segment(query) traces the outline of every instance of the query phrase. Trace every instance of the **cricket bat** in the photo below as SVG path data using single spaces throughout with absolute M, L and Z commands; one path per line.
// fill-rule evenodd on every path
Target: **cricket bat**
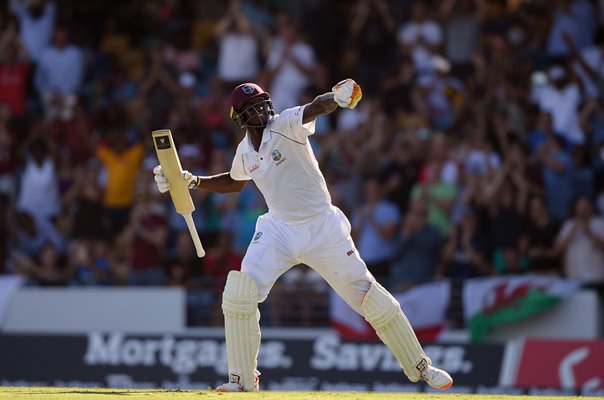
M 171 187 L 169 191 L 174 205 L 177 212 L 182 215 L 185 220 L 195 246 L 197 254 L 200 258 L 205 256 L 205 251 L 202 245 L 192 217 L 192 213 L 195 209 L 192 199 L 189 192 L 188 183 L 181 177 L 182 168 L 174 141 L 170 130 L 164 129 L 152 131 L 152 135 L 156 153 L 164 175 L 170 183 Z

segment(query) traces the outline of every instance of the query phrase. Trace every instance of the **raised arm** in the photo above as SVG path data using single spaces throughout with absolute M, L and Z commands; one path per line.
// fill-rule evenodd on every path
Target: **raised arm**
M 340 82 L 333 87 L 332 91 L 318 96 L 304 108 L 303 119 L 303 123 L 305 124 L 312 121 L 318 117 L 332 112 L 339 106 L 345 108 L 354 108 L 362 98 L 362 92 L 360 86 L 353 80 L 349 78 Z
M 334 99 L 334 95 L 333 92 L 329 92 L 318 96 L 310 103 L 304 108 L 303 117 L 303 123 L 305 124 L 312 121 L 321 115 L 325 115 L 330 113 L 334 111 L 338 106 Z

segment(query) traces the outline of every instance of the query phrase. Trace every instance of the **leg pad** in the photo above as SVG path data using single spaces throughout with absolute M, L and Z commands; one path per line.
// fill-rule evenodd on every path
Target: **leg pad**
M 364 317 L 372 326 L 380 338 L 390 350 L 398 361 L 408 378 L 413 382 L 417 382 L 421 377 L 421 371 L 432 363 L 425 354 L 408 320 L 402 311 L 398 302 L 390 293 L 377 282 L 373 282 L 365 296 L 361 305 Z

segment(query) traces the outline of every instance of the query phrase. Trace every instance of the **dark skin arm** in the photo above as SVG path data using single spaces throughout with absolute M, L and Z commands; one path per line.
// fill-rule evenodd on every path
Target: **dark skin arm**
M 220 193 L 240 192 L 245 186 L 248 181 L 239 181 L 232 178 L 228 172 L 216 175 L 204 177 L 197 177 L 197 188 L 203 189 L 211 192 Z M 334 100 L 332 91 L 318 96 L 304 108 L 303 121 L 304 124 L 312 121 L 318 117 L 333 112 L 338 106 Z
M 319 116 L 328 114 L 334 111 L 339 105 L 335 102 L 333 92 L 329 92 L 318 96 L 310 103 L 304 108 L 303 117 L 303 124 L 309 123 L 314 120 Z
M 200 177 L 202 176 L 197 177 L 197 187 L 211 192 L 218 193 L 223 193 L 240 192 L 246 185 L 247 181 L 240 181 L 236 180 L 231 177 L 229 171 L 224 173 L 211 176 Z

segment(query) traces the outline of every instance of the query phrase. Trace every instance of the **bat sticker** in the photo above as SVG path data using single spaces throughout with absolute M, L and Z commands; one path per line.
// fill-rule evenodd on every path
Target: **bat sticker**
M 155 138 L 157 149 L 160 150 L 171 148 L 171 145 L 170 140 L 168 135 L 164 136 L 156 136 Z

